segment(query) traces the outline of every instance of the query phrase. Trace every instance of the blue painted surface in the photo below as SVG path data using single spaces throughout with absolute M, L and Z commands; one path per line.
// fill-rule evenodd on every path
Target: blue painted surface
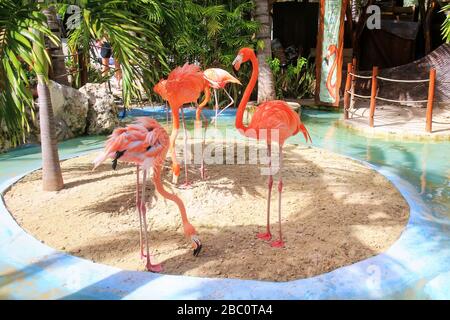
M 265 299 L 380 299 L 395 298 L 408 299 L 417 298 L 450 299 L 450 200 L 449 189 L 450 161 L 450 142 L 427 144 L 370 139 L 358 136 L 334 125 L 339 115 L 317 111 L 305 111 L 302 117 L 311 132 L 315 146 L 320 147 L 363 161 L 390 179 L 407 200 L 411 208 L 411 216 L 406 229 L 399 240 L 385 253 L 349 266 L 316 277 L 283 283 L 227 279 L 208 279 L 125 271 L 64 254 L 44 245 L 21 229 L 3 206 L 0 206 L 0 298 L 31 299 Z M 38 168 L 41 160 L 38 148 L 31 146 L 0 155 L 0 192 L 29 171 Z M 103 137 L 91 137 L 71 140 L 60 145 L 61 158 L 76 156 L 96 149 L 102 146 Z M 229 110 L 219 122 L 219 128 L 231 127 L 234 122 L 234 110 Z M 160 120 L 166 119 L 161 109 L 155 112 Z M 186 111 L 187 119 L 193 118 L 193 111 Z M 295 143 L 301 142 L 300 136 L 289 141 Z M 152 113 L 144 110 L 143 116 Z

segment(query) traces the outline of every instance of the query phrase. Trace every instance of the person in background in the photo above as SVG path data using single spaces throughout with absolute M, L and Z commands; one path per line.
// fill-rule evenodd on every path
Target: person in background
M 100 51 L 101 60 L 102 68 L 102 77 L 107 77 L 109 73 L 110 69 L 110 59 L 113 55 L 112 48 L 110 44 L 104 36 L 102 39 L 96 41 L 96 46 Z M 121 90 L 122 82 L 122 74 L 120 64 L 117 59 L 114 59 L 115 77 L 116 78 L 119 90 Z

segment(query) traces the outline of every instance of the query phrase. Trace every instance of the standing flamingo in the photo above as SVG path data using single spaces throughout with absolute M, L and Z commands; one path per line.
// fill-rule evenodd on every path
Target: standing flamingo
M 94 160 L 94 169 L 108 158 L 112 159 L 112 166 L 115 171 L 118 161 L 133 163 L 137 165 L 136 200 L 136 205 L 139 217 L 140 225 L 140 238 L 141 258 L 146 257 L 146 267 L 148 271 L 157 272 L 161 272 L 162 268 L 160 264 L 151 264 L 147 231 L 147 224 L 145 200 L 145 195 L 147 179 L 147 174 L 149 169 L 153 169 L 153 175 L 152 179 L 156 189 L 163 197 L 176 203 L 179 209 L 182 219 L 185 236 L 191 239 L 194 249 L 193 255 L 197 257 L 201 250 L 202 246 L 195 229 L 188 220 L 185 207 L 182 200 L 177 196 L 167 191 L 163 186 L 161 180 L 161 170 L 167 154 L 169 146 L 169 136 L 163 127 L 155 120 L 151 118 L 142 117 L 136 119 L 135 123 L 128 125 L 124 128 L 116 128 L 107 141 L 103 154 Z M 139 185 L 140 181 L 139 168 L 142 167 L 143 172 L 141 196 L 139 194 Z M 143 233 L 144 235 L 146 250 L 146 255 L 143 252 Z
M 245 136 L 256 139 L 262 139 L 266 140 L 268 149 L 269 165 L 268 195 L 267 202 L 267 228 L 265 233 L 261 233 L 257 235 L 258 238 L 269 241 L 272 237 L 270 230 L 270 201 L 273 182 L 271 156 L 271 145 L 273 142 L 278 143 L 280 147 L 279 158 L 279 182 L 278 186 L 279 198 L 278 203 L 279 223 L 279 239 L 271 243 L 271 247 L 284 247 L 284 242 L 282 237 L 281 218 L 281 197 L 283 188 L 282 175 L 283 146 L 285 141 L 290 137 L 295 135 L 301 131 L 307 142 L 312 140 L 306 128 L 300 119 L 299 115 L 292 110 L 286 102 L 277 100 L 265 102 L 259 105 L 254 114 L 250 123 L 247 128 L 243 123 L 243 117 L 245 109 L 258 78 L 259 67 L 257 58 L 253 50 L 249 48 L 242 48 L 233 62 L 234 69 L 238 71 L 242 63 L 250 61 L 253 68 L 250 81 L 244 93 L 238 108 L 236 118 L 236 128 Z M 278 135 L 271 136 L 275 129 Z
M 185 103 L 196 103 L 198 98 L 205 87 L 205 79 L 203 78 L 203 74 L 198 66 L 186 63 L 183 67 L 177 67 L 170 73 L 165 83 L 165 92 L 166 98 L 172 111 L 172 128 L 173 128 L 170 139 L 170 150 L 172 161 L 173 183 L 177 183 L 180 172 L 180 166 L 176 157 L 175 143 L 178 135 L 179 127 L 179 112 L 181 107 L 185 137 L 185 149 L 187 149 L 187 134 L 183 110 L 182 108 Z M 187 164 L 187 150 L 185 150 L 185 186 L 189 186 Z

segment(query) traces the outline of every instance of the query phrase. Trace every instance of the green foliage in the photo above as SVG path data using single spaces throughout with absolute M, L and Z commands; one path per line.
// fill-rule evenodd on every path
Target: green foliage
M 276 58 L 268 61 L 270 67 L 274 76 L 276 93 L 278 99 L 284 99 L 289 98 L 300 99 L 306 97 L 310 97 L 314 95 L 315 73 L 315 67 L 314 63 L 310 63 L 308 59 L 301 56 L 297 61 L 297 65 L 290 65 L 286 68 L 282 68 L 279 59 Z
M 446 12 L 447 14 L 446 19 L 443 24 L 442 29 L 442 33 L 444 40 L 448 43 L 450 43 L 450 4 L 447 4 L 447 5 L 443 7 L 442 12 Z
M 163 23 L 165 18 L 171 15 L 171 11 L 162 1 L 152 0 L 137 0 L 133 1 L 117 0 L 79 0 L 81 18 L 77 27 L 70 32 L 68 43 L 72 51 L 82 50 L 87 56 L 96 39 L 106 37 L 111 45 L 115 59 L 120 62 L 123 76 L 123 99 L 126 106 L 130 104 L 132 98 L 141 98 L 141 89 L 151 92 L 151 84 L 157 82 L 159 75 L 158 68 L 154 68 L 156 63 L 163 69 L 167 69 L 166 60 L 167 51 L 159 35 L 159 26 Z M 60 11 L 66 12 L 68 6 L 60 5 Z M 69 1 L 59 1 L 63 3 Z
M 0 3 L 0 132 L 14 145 L 24 141 L 26 133 L 29 129 L 29 125 L 27 115 L 33 106 L 30 78 L 35 78 L 34 73 L 39 74 L 43 80 L 47 81 L 47 67 L 50 60 L 45 50 L 43 34 L 53 41 L 57 41 L 47 26 L 46 17 L 40 11 L 39 5 L 33 1 L 3 0 Z
M 187 62 L 194 63 L 199 63 L 202 68 L 219 67 L 232 73 L 232 63 L 239 49 L 246 46 L 256 47 L 256 40 L 254 36 L 259 27 L 258 23 L 252 19 L 251 14 L 254 8 L 253 1 L 245 0 L 223 1 L 211 0 L 187 0 L 181 1 L 175 0 L 167 1 L 177 7 L 176 18 L 168 20 L 181 22 L 167 27 L 166 22 L 160 27 L 162 40 L 170 53 L 168 63 L 171 69 Z M 242 83 L 247 83 L 250 76 L 250 69 L 244 67 L 238 76 Z M 237 97 L 241 88 L 234 85 L 229 87 L 231 96 Z M 163 71 L 161 76 L 166 76 Z

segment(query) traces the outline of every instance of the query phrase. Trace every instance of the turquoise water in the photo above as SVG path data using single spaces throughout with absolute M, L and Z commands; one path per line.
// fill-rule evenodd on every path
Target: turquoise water
M 57 252 L 43 245 L 22 231 L 10 217 L 7 211 L 0 208 L 0 275 L 4 274 L 4 281 L 0 276 L 0 295 L 19 298 L 120 299 L 124 298 L 193 299 L 215 299 L 219 298 L 238 299 L 337 299 L 398 298 L 404 299 L 419 298 L 450 298 L 450 142 L 426 143 L 393 141 L 366 138 L 335 125 L 341 114 L 306 109 L 302 114 L 302 119 L 310 132 L 315 146 L 370 163 L 398 187 L 411 206 L 411 218 L 401 238 L 386 252 L 377 256 L 317 277 L 281 283 L 224 279 L 208 279 L 125 271 L 94 263 Z M 40 148 L 36 146 L 28 146 L 0 155 L 0 185 L 8 180 L 40 166 L 41 162 Z M 90 152 L 102 147 L 105 136 L 78 138 L 58 144 L 61 159 Z M 221 130 L 234 127 L 235 110 L 228 110 L 220 119 L 217 127 Z M 130 115 L 150 115 L 164 122 L 166 113 L 161 109 L 134 111 Z M 185 110 L 189 129 L 193 127 L 194 110 Z M 305 143 L 301 135 L 290 139 L 291 143 Z M 75 274 L 77 282 L 69 281 Z M 207 117 L 213 116 L 213 112 L 207 111 Z M 33 285 L 30 290 L 30 280 Z

